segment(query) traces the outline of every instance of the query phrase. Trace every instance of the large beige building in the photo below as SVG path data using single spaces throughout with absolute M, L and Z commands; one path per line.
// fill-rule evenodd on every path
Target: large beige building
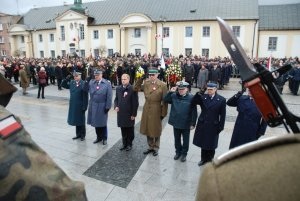
M 10 30 L 10 40 L 12 52 L 21 49 L 25 50 L 23 56 L 30 57 L 52 57 L 63 56 L 75 52 L 80 56 L 85 57 L 90 55 L 97 56 L 107 56 L 117 52 L 122 55 L 130 53 L 142 55 L 146 53 L 157 54 L 187 55 L 191 54 L 212 57 L 229 55 L 221 40 L 221 36 L 219 27 L 215 16 L 219 16 L 228 22 L 249 57 L 265 57 L 271 54 L 277 57 L 299 56 L 300 36 L 300 26 L 299 22 L 300 4 L 288 5 L 282 5 L 283 13 L 293 12 L 285 17 L 291 22 L 289 28 L 279 25 L 287 22 L 283 20 L 271 20 L 273 10 L 279 8 L 275 6 L 259 6 L 257 0 L 134 0 L 109 0 L 82 4 L 80 0 L 74 0 L 74 5 L 68 5 L 33 9 L 26 13 L 18 24 L 13 25 Z M 292 11 L 283 10 L 292 8 Z
M 9 39 L 10 41 L 9 32 L 10 26 L 16 23 L 20 18 L 20 16 L 16 16 L 3 13 L 0 13 L 0 59 L 1 59 L 8 56 L 8 57 L 11 56 L 11 51 L 10 44 Z

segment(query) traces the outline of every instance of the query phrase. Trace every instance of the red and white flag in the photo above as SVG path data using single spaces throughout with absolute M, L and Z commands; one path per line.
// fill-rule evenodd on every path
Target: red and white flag
M 161 68 L 164 69 L 166 68 L 164 59 L 164 55 L 162 53 L 161 58 Z
M 9 117 L 4 119 L 0 121 L 0 136 L 3 138 L 5 138 L 9 136 L 21 128 L 22 128 L 22 125 L 18 122 L 16 120 L 14 117 L 15 116 L 9 116 Z

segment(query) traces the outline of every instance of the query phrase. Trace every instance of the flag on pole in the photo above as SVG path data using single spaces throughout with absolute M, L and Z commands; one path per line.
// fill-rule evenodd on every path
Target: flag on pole
M 271 71 L 271 67 L 272 57 L 270 54 L 270 58 L 269 56 L 267 63 L 267 66 L 266 66 L 269 71 Z
M 161 56 L 161 68 L 164 69 L 166 68 L 163 54 Z

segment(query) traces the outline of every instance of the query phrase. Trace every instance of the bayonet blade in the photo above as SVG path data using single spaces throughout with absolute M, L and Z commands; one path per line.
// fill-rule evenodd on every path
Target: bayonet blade
M 237 66 L 239 70 L 240 74 L 241 77 L 243 81 L 255 76 L 257 74 L 255 69 L 248 58 L 244 50 L 237 39 L 234 35 L 232 30 L 230 26 L 222 19 L 220 17 L 216 17 L 219 24 L 221 31 L 221 37 L 224 44 L 232 58 L 234 62 Z

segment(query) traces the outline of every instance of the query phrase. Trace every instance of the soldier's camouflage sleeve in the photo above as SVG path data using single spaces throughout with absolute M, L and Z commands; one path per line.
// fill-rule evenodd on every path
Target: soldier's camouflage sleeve
M 4 107 L 0 106 L 0 201 L 28 200 L 29 201 L 68 201 L 86 201 L 87 199 L 83 183 L 71 180 L 59 166 L 33 141 L 28 133 L 23 127 L 19 119 L 14 117 L 11 113 L 7 111 Z

